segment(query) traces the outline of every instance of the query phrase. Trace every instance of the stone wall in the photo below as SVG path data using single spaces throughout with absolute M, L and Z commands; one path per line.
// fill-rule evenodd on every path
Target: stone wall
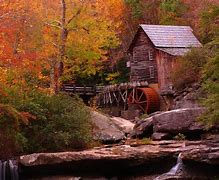
M 196 83 L 195 83 L 180 91 L 176 91 L 174 95 L 174 98 L 173 103 L 171 109 L 189 108 L 196 108 L 201 107 L 200 99 L 206 96 L 204 92 L 201 89 L 200 84 Z

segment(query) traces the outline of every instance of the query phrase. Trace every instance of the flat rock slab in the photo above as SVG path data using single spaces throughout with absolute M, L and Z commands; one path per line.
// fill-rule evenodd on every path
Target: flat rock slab
M 214 165 L 218 165 L 219 168 L 219 147 L 214 147 L 208 148 L 210 147 L 206 147 L 201 149 L 196 149 L 182 153 L 182 159 L 185 164 L 189 164 L 191 161 L 194 165 L 194 163 L 203 164 Z
M 210 148 L 206 142 L 198 141 L 190 142 L 192 141 L 159 141 L 153 142 L 153 140 L 150 144 L 144 145 L 137 145 L 133 143 L 133 145 L 124 145 L 109 147 L 104 147 L 98 148 L 77 152 L 46 153 L 33 154 L 22 156 L 18 160 L 20 172 L 23 174 L 39 175 L 39 171 L 42 174 L 50 174 L 68 171 L 69 172 L 73 173 L 77 176 L 86 173 L 91 174 L 101 173 L 98 175 L 103 176 L 108 174 L 112 174 L 116 175 L 124 173 L 124 174 L 131 173 L 142 170 L 146 173 L 157 173 L 159 169 L 159 171 L 167 172 L 176 162 L 176 159 L 179 153 L 193 150 L 197 149 L 197 150 L 201 149 Z M 218 146 L 219 144 L 214 144 L 214 146 Z
M 134 146 L 130 145 L 117 145 L 110 147 L 111 146 L 102 147 L 98 147 L 93 149 L 81 151 L 68 152 L 50 153 L 36 153 L 28 155 L 20 156 L 19 159 L 19 163 L 25 166 L 33 166 L 53 164 L 57 164 L 65 162 L 72 162 L 72 163 L 84 160 L 96 160 L 107 159 L 111 160 L 130 159 L 134 158 L 136 159 L 140 159 L 144 158 L 145 161 L 153 161 L 153 159 L 157 157 L 178 155 L 181 152 L 194 149 L 195 150 L 203 149 L 208 147 L 205 142 L 199 141 L 179 141 L 169 140 L 171 141 L 165 140 L 167 141 L 151 141 L 150 144 L 144 145 L 143 144 L 136 146 L 133 142 Z

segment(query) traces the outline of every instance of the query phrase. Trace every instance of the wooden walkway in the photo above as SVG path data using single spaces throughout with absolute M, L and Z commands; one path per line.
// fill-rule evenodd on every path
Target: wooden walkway
M 77 94 L 82 95 L 94 96 L 99 93 L 102 92 L 103 88 L 104 90 L 104 86 L 79 86 L 72 84 L 64 84 L 62 88 L 62 92 L 63 91 L 67 93 L 73 93 Z

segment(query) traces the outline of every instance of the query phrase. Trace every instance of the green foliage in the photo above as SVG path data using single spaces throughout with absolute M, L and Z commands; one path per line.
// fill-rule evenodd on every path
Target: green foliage
M 141 18 L 142 17 L 144 8 L 143 8 L 141 0 L 125 0 L 125 4 L 126 2 L 130 7 L 132 11 L 132 16 L 137 19 L 137 18 Z
M 219 122 L 219 51 L 217 51 L 216 55 L 208 60 L 208 62 L 205 66 L 203 72 L 203 89 L 207 92 L 208 96 L 204 101 L 203 99 L 203 105 L 207 108 L 207 112 L 205 113 L 201 119 L 206 123 L 208 127 L 209 127 L 214 124 Z
M 173 138 L 176 140 L 185 140 L 186 138 L 186 136 L 184 134 L 180 133 L 178 134 Z
M 0 105 L 0 158 L 8 158 L 12 156 L 13 156 L 13 154 L 19 151 L 22 151 L 24 146 L 25 146 L 26 140 L 24 136 L 19 133 L 21 123 L 27 123 L 26 120 L 27 120 L 25 116 L 24 116 L 13 107 L 9 105 L 1 104 Z
M 142 141 L 141 142 L 146 145 L 148 145 L 152 143 L 152 140 L 149 138 L 144 138 L 140 140 Z
M 140 120 L 144 120 L 150 116 L 147 114 L 142 114 L 139 118 Z
M 76 80 L 79 78 L 83 79 L 93 77 L 100 72 L 104 68 L 104 64 L 107 60 L 108 52 L 110 49 L 114 49 L 118 47 L 120 43 L 120 41 L 115 31 L 115 24 L 108 19 L 106 19 L 103 17 L 96 17 L 99 12 L 95 13 L 94 14 L 94 10 L 87 8 L 84 16 L 80 16 L 80 19 L 76 19 L 71 22 L 77 27 L 77 31 L 70 32 L 68 37 L 69 41 L 66 43 L 65 70 L 63 75 L 62 80 L 66 81 L 69 80 Z M 74 27 L 70 27 L 70 29 L 74 29 Z
M 111 84 L 118 84 L 126 82 L 130 81 L 129 80 L 129 70 L 126 66 L 126 60 L 124 59 L 120 59 L 114 66 L 112 69 L 113 69 L 113 70 L 107 73 L 106 72 L 107 76 L 105 78 L 108 83 Z
M 129 68 L 126 67 L 126 62 L 128 61 L 124 58 L 122 59 L 121 59 L 117 62 L 116 67 L 117 71 L 121 74 L 120 75 L 117 79 L 117 82 L 120 83 L 128 82 L 130 77 L 129 74 L 130 76 L 129 72 Z
M 210 125 L 218 121 L 218 101 L 219 103 L 218 96 L 219 92 L 218 87 L 218 79 L 219 75 L 218 62 L 219 36 L 219 27 L 218 23 L 219 15 L 219 5 L 211 1 L 207 1 L 200 3 L 194 1 L 174 0 L 166 0 L 160 1 L 158 0 L 156 9 L 159 15 L 158 20 L 159 24 L 180 25 L 188 25 L 192 26 L 194 30 L 201 39 L 204 46 L 202 49 L 194 49 L 184 57 L 178 59 L 177 61 L 178 65 L 175 69 L 171 77 L 173 81 L 175 89 L 182 89 L 194 82 L 202 82 L 202 86 L 208 97 L 203 101 L 203 104 L 208 110 L 204 117 L 202 118 L 206 123 Z M 125 2 L 127 2 L 131 7 L 132 14 L 137 13 L 138 23 L 141 22 L 143 16 L 143 18 L 145 23 L 152 23 L 147 18 L 155 20 L 157 16 L 151 16 L 151 8 L 152 7 L 141 5 L 148 2 L 142 0 L 134 1 L 129 0 Z M 155 2 L 151 0 L 150 2 Z
M 61 151 L 71 149 L 79 149 L 87 147 L 91 141 L 91 125 L 89 121 L 89 112 L 81 101 L 76 97 L 71 97 L 64 95 L 55 95 L 53 96 L 45 96 L 39 99 L 35 99 L 35 103 L 44 111 L 45 118 L 39 119 L 31 122 L 29 126 L 25 127 L 23 134 L 27 137 L 32 137 L 27 139 L 29 144 L 27 150 L 28 152 L 43 151 Z M 42 117 L 40 112 L 40 116 L 36 115 L 38 117 Z
M 91 75 L 81 74 L 80 73 L 75 76 L 75 84 L 92 86 L 95 85 L 100 85 L 117 84 L 127 82 L 129 81 L 129 70 L 126 66 L 126 61 L 123 57 L 122 59 L 119 59 L 117 63 L 112 66 L 109 65 L 109 62 L 106 62 L 103 68 L 97 72 L 96 73 L 95 75 Z
M 32 86 L 24 88 L 17 85 L 6 88 L 7 96 L 1 96 L 0 113 L 0 157 L 16 155 L 18 153 L 31 153 L 36 152 L 61 151 L 75 149 L 83 149 L 89 147 L 92 142 L 92 134 L 91 130 L 92 128 L 89 120 L 90 116 L 86 107 L 78 97 L 72 97 L 65 95 L 49 95 Z
M 184 3 L 180 0 L 166 0 L 162 2 L 160 6 L 161 9 L 166 11 L 169 12 L 175 13 L 180 16 L 185 10 L 186 8 Z
M 202 18 L 201 20 L 203 40 L 204 42 L 208 42 L 205 47 L 209 50 L 210 54 L 208 56 L 207 62 L 204 67 L 202 71 L 202 86 L 207 95 L 207 98 L 203 100 L 203 104 L 207 109 L 207 110 L 204 115 L 200 118 L 207 126 L 207 127 L 211 127 L 213 124 L 217 124 L 219 121 L 219 28 L 218 24 L 219 12 L 219 7 L 217 6 L 211 6 L 207 8 L 207 10 L 202 13 Z
M 200 49 L 193 49 L 184 56 L 177 59 L 177 68 L 175 68 L 174 72 L 173 70 L 172 79 L 174 87 L 178 90 L 182 89 L 191 84 L 195 82 L 196 82 L 200 81 L 201 77 L 201 71 L 206 62 L 208 52 L 206 49 L 202 48 Z
M 160 11 L 161 9 L 160 16 L 160 24 L 176 25 L 185 24 L 187 24 L 186 23 L 185 19 L 182 18 L 185 13 L 188 9 L 188 7 L 184 4 L 182 0 L 164 0 L 166 1 L 162 1 L 162 3 L 160 5 Z
M 133 20 L 134 25 L 133 23 L 132 25 L 136 26 L 138 24 L 143 22 L 146 24 L 158 24 L 159 22 L 159 7 L 162 1 L 163 0 L 152 0 L 148 1 L 144 0 L 125 0 L 126 5 L 127 5 L 129 10 L 128 13 L 129 13 L 128 18 L 131 18 L 128 20 Z M 132 18 L 129 17 L 131 16 Z
M 117 84 L 118 80 L 117 82 L 117 78 L 121 75 L 120 74 L 119 72 L 115 72 L 113 73 L 108 73 L 107 77 L 106 78 L 107 81 L 111 84 Z
M 211 5 L 213 6 L 209 6 L 203 13 L 202 11 L 201 18 L 201 30 L 202 40 L 204 43 L 208 43 L 214 40 L 215 38 L 215 37 L 219 36 L 219 27 L 218 23 L 219 13 L 219 6 L 215 5 Z

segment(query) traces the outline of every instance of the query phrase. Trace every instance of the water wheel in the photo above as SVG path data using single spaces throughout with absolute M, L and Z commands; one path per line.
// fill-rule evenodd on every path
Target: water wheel
M 159 110 L 160 107 L 159 102 L 159 96 L 157 92 L 154 89 L 150 88 L 134 88 L 130 93 L 128 99 L 128 104 L 129 106 L 134 105 L 136 105 L 140 111 L 141 110 L 144 114 L 145 113 L 149 114 Z

